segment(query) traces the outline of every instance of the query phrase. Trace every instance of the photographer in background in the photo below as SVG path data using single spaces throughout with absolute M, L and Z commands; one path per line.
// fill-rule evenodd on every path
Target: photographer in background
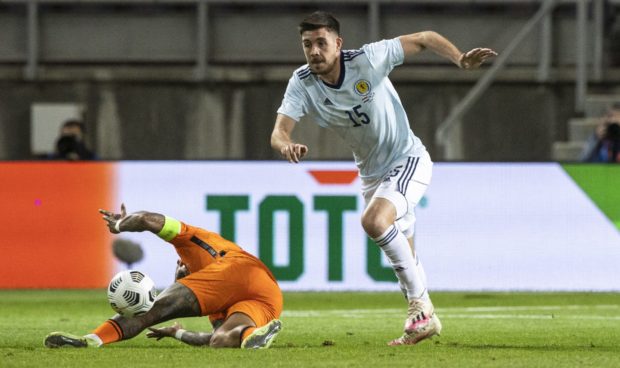
M 615 103 L 602 120 L 602 123 L 597 126 L 596 130 L 589 139 L 581 157 L 581 162 L 620 163 L 620 103 Z
M 95 153 L 88 149 L 83 141 L 85 129 L 82 121 L 72 119 L 65 122 L 62 127 L 58 138 L 56 142 L 56 149 L 54 153 L 50 155 L 50 159 L 75 161 L 82 160 L 92 160 L 96 159 Z
M 591 151 L 590 150 L 585 158 L 585 161 L 590 162 L 620 163 L 620 124 L 617 122 L 609 121 L 604 124 L 601 137 Z

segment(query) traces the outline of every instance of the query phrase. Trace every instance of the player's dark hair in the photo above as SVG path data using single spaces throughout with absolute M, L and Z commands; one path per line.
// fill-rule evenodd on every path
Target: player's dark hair
M 302 32 L 316 30 L 322 28 L 326 28 L 330 31 L 334 32 L 340 37 L 340 26 L 339 22 L 331 13 L 324 11 L 316 11 L 302 20 L 298 27 L 300 35 L 304 33 Z

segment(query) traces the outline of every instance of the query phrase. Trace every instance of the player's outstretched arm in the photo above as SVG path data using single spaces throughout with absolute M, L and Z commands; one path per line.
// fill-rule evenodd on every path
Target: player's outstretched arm
M 273 149 L 277 151 L 287 160 L 292 163 L 297 163 L 308 153 L 308 147 L 305 145 L 293 142 L 291 138 L 291 135 L 296 123 L 292 118 L 282 114 L 278 114 L 274 128 L 271 137 L 271 145 Z
M 166 337 L 171 337 L 190 345 L 197 346 L 209 346 L 213 333 L 195 332 L 184 330 L 180 324 L 175 322 L 172 326 L 157 328 L 149 327 L 150 332 L 145 335 L 149 338 L 154 338 L 158 341 Z
M 462 69 L 477 69 L 486 60 L 497 55 L 497 53 L 491 49 L 487 48 L 475 48 L 465 53 L 463 53 L 451 42 L 441 35 L 433 31 L 425 31 L 421 32 L 405 35 L 399 37 L 406 57 L 409 57 L 427 49 L 451 61 Z
M 144 211 L 140 211 L 129 214 L 128 215 L 124 204 L 121 204 L 121 213 L 116 213 L 101 209 L 98 211 L 103 215 L 102 218 L 106 223 L 110 232 L 116 234 L 124 231 L 131 232 L 136 232 L 149 231 L 158 234 L 163 228 L 165 221 L 165 216 L 160 214 Z

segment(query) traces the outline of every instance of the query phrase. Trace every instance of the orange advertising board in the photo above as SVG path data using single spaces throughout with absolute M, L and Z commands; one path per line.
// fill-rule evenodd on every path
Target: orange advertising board
M 112 236 L 108 232 L 97 210 L 101 208 L 114 208 L 115 186 L 114 164 L 109 163 L 55 162 L 0 162 L 0 197 L 2 204 L 0 215 L 1 232 L 0 241 L 0 288 L 98 288 L 107 286 L 113 271 L 111 246 Z

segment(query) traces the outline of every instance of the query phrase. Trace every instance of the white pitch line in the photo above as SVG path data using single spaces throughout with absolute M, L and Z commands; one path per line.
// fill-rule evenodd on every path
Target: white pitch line
M 516 314 L 443 314 L 439 317 L 443 319 L 449 319 L 453 318 L 460 319 L 560 319 L 583 320 L 620 320 L 620 316 L 608 316 L 586 315 L 538 315 Z
M 554 319 L 554 316 L 550 315 L 538 315 L 516 314 L 443 314 L 440 315 L 441 319 L 449 319 L 453 318 L 458 319 L 533 319 L 537 320 L 546 319 Z
M 558 305 L 554 306 L 509 306 L 487 307 L 457 307 L 437 308 L 437 312 L 446 311 L 455 311 L 478 312 L 510 311 L 546 310 L 571 310 L 594 309 L 611 310 L 620 309 L 620 305 Z
M 403 311 L 406 311 L 406 307 L 402 309 L 344 309 L 322 310 L 286 310 L 282 312 L 284 316 L 314 317 L 327 316 L 357 315 L 379 314 L 384 315 L 388 314 L 392 314 L 403 313 Z
M 478 319 L 572 319 L 595 320 L 620 320 L 620 316 L 604 316 L 581 313 L 577 315 L 572 314 L 568 315 L 540 314 L 516 314 L 512 313 L 508 314 L 502 313 L 490 314 L 488 313 L 493 312 L 558 311 L 556 312 L 583 310 L 585 309 L 592 310 L 619 310 L 620 306 L 616 305 L 559 305 L 557 306 L 535 306 L 479 307 L 467 307 L 461 308 L 457 307 L 441 308 L 437 309 L 438 314 L 443 318 Z M 405 312 L 405 308 L 384 308 L 382 309 L 346 309 L 324 310 L 287 310 L 283 312 L 283 317 L 298 317 L 302 318 L 313 317 L 327 317 L 331 316 L 345 318 L 364 318 L 370 315 L 395 316 L 402 316 Z M 485 315 L 479 312 L 487 312 Z

